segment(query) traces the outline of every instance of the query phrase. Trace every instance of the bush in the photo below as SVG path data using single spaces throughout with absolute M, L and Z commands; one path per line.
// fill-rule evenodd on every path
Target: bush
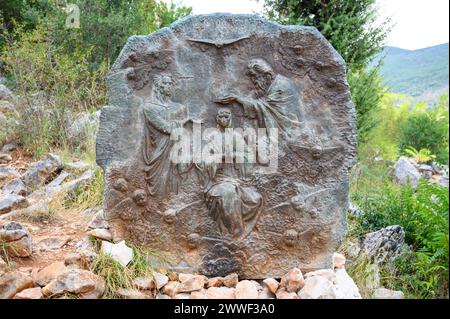
M 396 261 L 397 268 L 393 274 L 391 270 L 385 272 L 383 279 L 385 285 L 394 289 L 401 289 L 412 297 L 428 298 L 448 296 L 449 231 L 449 197 L 448 188 L 422 180 L 415 191 L 411 185 L 406 185 L 399 187 L 393 184 L 386 183 L 383 187 L 364 194 L 353 193 L 352 198 L 364 213 L 353 222 L 357 225 L 352 227 L 352 235 L 357 237 L 369 232 L 391 225 L 398 224 L 404 228 L 406 236 L 405 240 L 407 244 L 411 246 L 414 253 L 403 256 Z

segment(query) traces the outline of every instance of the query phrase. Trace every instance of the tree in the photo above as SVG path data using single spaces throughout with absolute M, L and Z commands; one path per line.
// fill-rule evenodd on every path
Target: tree
M 369 64 L 382 49 L 389 30 L 390 20 L 386 21 L 380 25 L 374 25 L 377 18 L 377 9 L 373 0 L 265 0 L 265 15 L 269 18 L 283 24 L 296 24 L 316 27 L 330 42 L 347 63 L 348 71 L 348 78 L 357 112 L 358 135 L 360 143 L 366 141 L 370 131 L 376 124 L 371 116 L 379 106 L 384 90 L 378 75 L 378 67 L 368 69 Z

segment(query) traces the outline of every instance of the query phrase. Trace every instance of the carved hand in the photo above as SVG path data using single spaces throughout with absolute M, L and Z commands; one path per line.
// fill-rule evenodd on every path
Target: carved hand
M 214 102 L 222 104 L 229 104 L 235 101 L 239 102 L 239 98 L 236 95 L 232 94 L 226 94 L 222 96 L 215 99 Z

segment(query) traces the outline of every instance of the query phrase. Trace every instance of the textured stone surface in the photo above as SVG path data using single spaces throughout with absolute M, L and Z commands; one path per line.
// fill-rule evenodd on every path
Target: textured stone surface
M 55 262 L 40 270 L 33 279 L 36 284 L 40 286 L 45 286 L 57 277 L 67 271 L 67 269 L 64 262 Z
M 59 156 L 52 154 L 48 154 L 44 159 L 32 164 L 25 173 L 23 177 L 24 181 L 27 186 L 32 188 L 40 185 L 44 183 L 48 182 L 52 179 L 61 171 L 62 167 L 62 162 Z
M 361 296 L 359 292 L 359 288 L 356 285 L 352 279 L 347 273 L 345 269 L 336 269 L 335 271 L 336 277 L 334 287 L 334 291 L 337 299 L 361 299 Z
M 12 271 L 14 272 L 9 272 L 0 277 L 0 299 L 10 299 L 14 297 L 18 293 L 25 289 L 33 287 L 33 281 L 31 277 L 27 274 L 16 271 Z
M 346 78 L 344 61 L 320 33 L 312 27 L 284 26 L 250 15 L 214 14 L 188 17 L 148 36 L 131 36 L 109 73 L 109 105 L 102 108 L 97 139 L 97 163 L 105 170 L 104 191 L 104 210 L 115 240 L 127 239 L 167 254 L 174 269 L 214 276 L 224 276 L 235 271 L 242 278 L 280 277 L 295 266 L 307 271 L 332 267 L 331 255 L 339 245 L 346 231 L 346 214 L 348 203 L 348 170 L 355 161 L 356 137 L 355 114 Z M 214 136 L 221 137 L 226 128 L 278 129 L 278 154 L 266 161 L 262 158 L 268 145 L 274 146 L 274 139 L 263 135 L 256 161 L 231 165 L 222 160 L 213 165 L 202 158 L 183 163 L 169 162 L 174 144 L 169 135 L 182 126 L 190 133 L 195 123 L 203 122 L 202 129 L 219 127 Z M 205 135 L 196 140 L 204 147 L 209 143 Z M 242 154 L 232 147 L 235 161 Z M 217 150 L 218 143 L 212 142 L 211 148 Z M 233 137 L 243 136 L 236 131 Z
M 31 255 L 33 250 L 32 243 L 32 238 L 30 233 L 27 228 L 19 224 L 14 222 L 10 222 L 2 227 L 0 230 L 0 243 L 5 243 L 4 248 L 9 256 L 20 257 L 27 257 Z
M 21 179 L 17 178 L 8 182 L 3 186 L 2 191 L 6 194 L 13 194 L 22 196 L 26 196 L 27 194 L 27 190 L 26 186 Z
M 23 208 L 27 206 L 28 206 L 28 202 L 26 198 L 20 195 L 12 194 L 6 194 L 2 196 L 0 194 L 0 215 L 5 214 L 13 210 Z
M 42 288 L 43 295 L 47 297 L 60 295 L 66 293 L 71 293 L 76 294 L 79 298 L 88 299 L 96 299 L 101 297 L 105 290 L 105 282 L 103 278 L 90 272 L 90 271 L 78 269 L 71 269 L 53 279 L 49 284 Z
M 258 299 L 259 295 L 259 293 L 257 287 L 253 281 L 248 280 L 244 280 L 239 282 L 236 286 L 235 291 L 235 298 L 238 299 Z
M 373 258 L 376 263 L 383 263 L 399 255 L 404 244 L 405 233 L 402 227 L 398 225 L 392 225 L 374 232 L 367 234 L 364 241 L 364 250 L 368 257 Z
M 33 287 L 35 288 L 30 288 L 23 290 L 17 294 L 15 295 L 13 299 L 42 299 L 43 297 L 43 295 L 40 287 Z
M 416 168 L 408 159 L 404 157 L 400 157 L 396 163 L 394 167 L 394 175 L 398 184 L 404 184 L 408 182 L 409 181 L 415 188 L 417 185 L 418 181 L 421 176 L 419 172 Z
M 326 278 L 321 276 L 311 276 L 305 280 L 304 286 L 298 293 L 299 299 L 336 299 L 336 295 L 334 291 L 332 282 Z
M 404 295 L 403 292 L 399 291 L 390 290 L 385 288 L 379 288 L 374 291 L 372 299 L 404 299 Z

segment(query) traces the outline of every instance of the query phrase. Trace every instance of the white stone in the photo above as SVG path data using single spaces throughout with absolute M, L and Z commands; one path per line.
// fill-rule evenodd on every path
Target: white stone
M 257 287 L 253 281 L 247 280 L 243 280 L 239 282 L 238 282 L 235 289 L 235 298 L 238 299 L 258 299 L 259 294 L 258 291 Z
M 337 253 L 335 252 L 332 257 L 333 267 L 334 268 L 344 268 L 346 260 L 345 256 L 339 253 Z
M 111 233 L 108 229 L 94 229 L 89 231 L 88 230 L 87 235 L 103 240 L 110 241 L 111 241 L 113 237 Z
M 119 263 L 124 267 L 125 267 L 130 263 L 133 258 L 133 250 L 129 247 L 126 245 L 125 241 L 120 241 L 120 242 L 116 244 L 105 241 L 102 241 L 101 248 L 100 252 L 108 255 Z
M 336 269 L 335 272 L 336 276 L 335 285 L 333 286 L 336 297 L 336 299 L 362 299 L 358 288 L 351 277 L 347 273 L 345 269 Z
M 416 168 L 408 159 L 404 157 L 400 157 L 394 167 L 394 175 L 398 184 L 406 184 L 409 180 L 411 184 L 413 187 L 417 187 L 418 181 L 421 176 L 419 172 Z
M 396 291 L 384 288 L 379 288 L 375 290 L 373 295 L 372 298 L 375 299 L 404 299 L 404 295 L 403 292 L 399 291 Z
M 333 287 L 333 283 L 325 277 L 319 276 L 312 276 L 305 279 L 305 283 L 303 288 L 298 292 L 299 299 L 336 299 L 336 295 Z

